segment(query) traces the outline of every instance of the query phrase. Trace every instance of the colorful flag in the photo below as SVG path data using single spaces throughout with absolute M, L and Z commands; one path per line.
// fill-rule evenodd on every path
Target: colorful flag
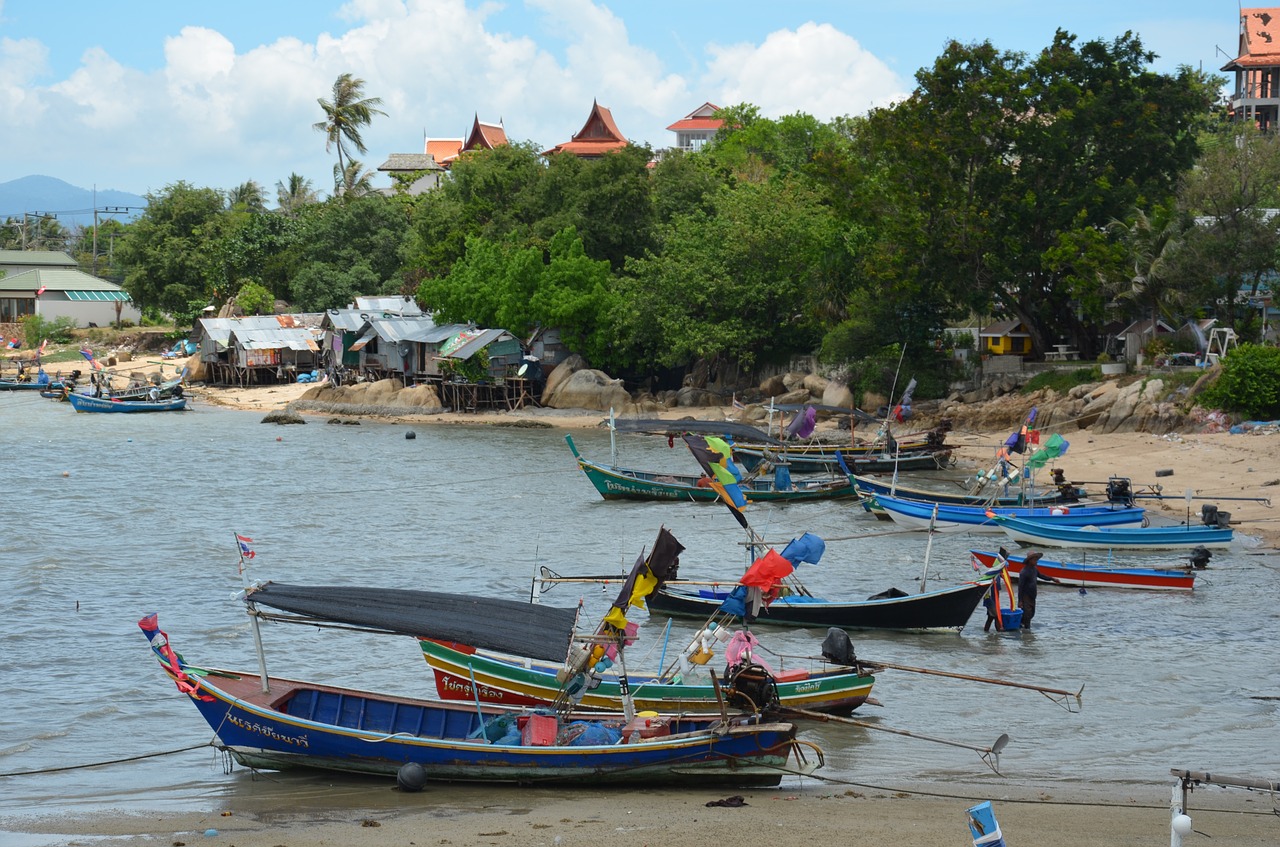
M 1051 460 L 1059 457 L 1067 452 L 1069 444 L 1059 433 L 1053 433 L 1045 442 L 1043 446 L 1029 457 L 1025 463 L 1026 467 L 1033 469 L 1041 468 Z
M 47 286 L 43 285 L 36 291 L 35 296 L 39 296 L 43 294 L 46 290 Z
M 743 475 L 732 460 L 730 446 L 723 439 L 692 434 L 685 434 L 683 438 L 686 444 L 703 469 L 709 480 L 709 486 L 724 500 L 744 529 L 748 526 L 742 511 L 746 504 L 746 498 L 739 484 Z
M 102 370 L 103 368 L 102 364 L 96 359 L 91 349 L 83 346 L 79 352 L 91 366 L 93 370 Z
M 255 553 L 250 546 L 253 539 L 236 534 L 235 536 L 237 540 L 241 557 L 245 559 L 251 559 L 255 557 Z
M 741 410 L 746 408 L 746 405 L 736 399 L 736 393 L 732 400 L 732 405 L 734 409 Z

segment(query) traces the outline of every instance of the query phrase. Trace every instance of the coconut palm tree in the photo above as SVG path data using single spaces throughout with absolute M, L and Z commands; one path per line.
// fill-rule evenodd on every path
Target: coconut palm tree
M 313 125 L 314 129 L 326 135 L 326 153 L 336 146 L 338 159 L 334 177 L 345 176 L 349 170 L 348 162 L 351 156 L 346 148 L 348 144 L 361 154 L 366 153 L 367 149 L 360 134 L 361 128 L 370 124 L 374 115 L 386 115 L 377 106 L 381 105 L 381 99 L 376 97 L 367 98 L 363 97 L 364 80 L 353 77 L 351 73 L 342 73 L 333 85 L 332 100 L 321 98 L 317 101 L 326 114 L 326 119 Z M 343 182 L 335 178 L 335 188 L 340 192 L 343 187 Z
M 1183 258 L 1184 236 L 1191 222 L 1172 208 L 1157 208 L 1150 217 L 1141 209 L 1136 209 L 1132 222 L 1112 221 L 1107 228 L 1118 237 L 1127 254 L 1128 265 L 1132 273 L 1126 276 L 1112 279 L 1109 288 L 1117 300 L 1129 300 L 1149 308 L 1150 334 L 1155 337 L 1157 320 L 1162 313 L 1167 314 L 1188 295 L 1181 285 L 1180 262 Z
M 291 217 L 296 215 L 303 206 L 317 202 L 319 198 L 318 193 L 313 189 L 311 180 L 295 172 L 290 174 L 287 181 L 280 181 L 276 182 L 277 199 L 279 210 L 284 214 Z
M 363 169 L 363 163 L 358 160 L 350 159 L 347 163 L 345 169 L 340 170 L 338 165 L 334 166 L 333 174 L 337 191 L 344 199 L 365 196 L 373 191 L 372 182 L 373 172 Z
M 263 187 L 254 180 L 249 180 L 227 191 L 226 196 L 229 208 L 234 208 L 238 206 L 242 206 L 249 211 L 257 213 L 265 211 L 265 199 Z

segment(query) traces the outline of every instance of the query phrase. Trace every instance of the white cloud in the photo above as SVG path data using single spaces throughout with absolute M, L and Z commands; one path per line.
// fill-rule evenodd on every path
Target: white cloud
M 469 130 L 474 113 L 484 120 L 503 119 L 510 137 L 549 146 L 567 140 L 583 124 L 593 98 L 611 109 L 621 129 L 634 141 L 665 147 L 672 139 L 665 126 L 705 100 L 754 103 L 771 116 L 806 110 L 821 119 L 862 111 L 901 94 L 901 80 L 853 39 L 828 25 L 811 24 L 771 34 L 763 43 L 710 48 L 706 79 L 693 81 L 669 71 L 655 52 L 634 43 L 623 18 L 591 0 L 526 0 L 514 16 L 495 17 L 499 7 L 456 0 L 354 0 L 341 8 L 342 27 L 306 42 L 292 36 L 257 45 L 235 44 L 214 29 L 187 25 L 164 41 L 165 67 L 149 73 L 128 67 L 99 47 L 86 49 L 77 70 L 49 86 L 37 84 L 47 72 L 47 49 L 37 40 L 0 40 L 0 122 L 31 128 L 14 139 L 2 180 L 42 171 L 74 182 L 146 192 L 180 180 L 224 189 L 252 178 L 269 187 L 295 170 L 326 189 L 335 159 L 311 124 L 324 118 L 316 99 L 328 97 L 336 76 L 347 71 L 366 81 L 365 95 L 383 98 L 383 112 L 362 134 L 370 152 L 363 156 L 365 167 L 374 168 L 390 153 L 421 151 L 422 136 L 456 136 Z M 531 14 L 538 19 L 528 34 L 505 32 L 497 21 L 523 20 Z
M 908 90 L 899 76 L 850 36 L 827 24 L 806 23 L 797 29 L 772 32 L 761 45 L 747 44 L 709 47 L 712 57 L 705 83 L 718 92 L 720 106 L 746 102 L 758 106 L 765 116 L 776 117 L 802 111 L 824 121 L 840 116 L 862 114 L 874 106 L 882 106 L 904 97 Z

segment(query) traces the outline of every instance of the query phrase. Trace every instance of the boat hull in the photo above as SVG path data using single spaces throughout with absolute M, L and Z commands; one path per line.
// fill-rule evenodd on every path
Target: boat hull
M 444 699 L 521 706 L 538 706 L 554 702 L 561 688 L 555 677 L 556 668 L 536 662 L 525 664 L 477 652 L 468 647 L 423 639 L 420 643 L 427 663 L 433 669 L 438 695 Z M 848 713 L 864 703 L 871 693 L 875 677 L 858 673 L 852 668 L 808 673 L 782 673 L 776 683 L 780 704 L 785 708 L 797 708 L 834 713 Z M 721 707 L 712 684 L 671 684 L 631 674 L 627 680 L 635 709 L 663 712 L 718 712 Z M 615 676 L 605 676 L 594 686 L 585 691 L 576 706 L 583 709 L 621 710 L 623 703 L 619 682 Z
M 1001 516 L 1030 516 L 1056 526 L 1099 526 L 1140 527 L 1145 519 L 1145 510 L 1141 508 L 1116 508 L 1108 506 L 1038 507 L 999 506 L 990 508 L 921 502 L 878 493 L 874 499 L 898 525 L 913 529 L 933 529 L 939 532 L 966 532 L 998 534 L 1002 531 L 1001 526 L 988 512 Z
M 189 673 L 198 686 L 191 699 L 217 736 L 218 742 L 245 766 L 276 769 L 300 767 L 391 776 L 410 761 L 422 765 L 427 779 L 443 781 L 588 784 L 611 783 L 669 784 L 682 782 L 777 785 L 792 753 L 796 729 L 793 724 L 741 722 L 713 731 L 706 719 L 669 718 L 671 735 L 632 743 L 580 746 L 531 746 L 492 743 L 467 737 L 481 729 L 481 716 L 473 706 L 377 695 L 355 690 L 271 677 L 269 694 L 262 694 L 258 675 L 217 671 L 204 677 Z
M 934 502 L 962 506 L 992 506 L 991 498 L 963 493 L 942 492 L 911 487 L 884 481 L 863 475 L 854 474 L 852 480 L 863 497 L 884 494 L 922 502 Z M 1045 505 L 1062 502 L 1069 504 L 1074 503 L 1083 492 L 1075 488 L 1071 493 L 1071 499 L 1067 499 L 1057 490 L 998 496 L 993 503 L 997 506 Z
M 990 582 L 984 581 L 919 594 L 862 601 L 839 602 L 809 598 L 785 597 L 773 601 L 753 623 L 808 627 L 838 627 L 844 629 L 884 629 L 907 630 L 961 629 L 965 626 L 988 589 Z M 718 609 L 727 592 L 717 591 L 687 592 L 666 587 L 658 590 L 647 600 L 651 613 L 706 619 Z
M 1042 559 L 1037 562 L 1037 569 L 1041 581 L 1069 587 L 1110 588 L 1171 591 L 1190 591 L 1194 589 L 1195 574 L 1188 570 L 1174 569 L 1115 567 L 1062 562 Z M 970 552 L 976 566 L 983 568 L 998 567 L 998 553 L 974 550 Z M 1007 569 L 1012 576 L 1020 575 L 1025 557 L 1012 555 L 1007 558 Z
M 110 413 L 137 413 L 175 411 L 183 410 L 186 405 L 186 397 L 163 399 L 158 401 L 140 400 L 115 400 L 72 393 L 66 398 L 77 412 Z
M 699 485 L 700 476 L 656 473 L 624 468 L 609 468 L 586 459 L 578 453 L 570 435 L 565 437 L 581 470 L 604 500 L 715 502 L 719 496 L 712 488 Z M 790 486 L 780 490 L 774 487 L 772 478 L 763 478 L 740 484 L 747 501 L 754 502 L 803 502 L 857 497 L 857 493 L 851 482 L 844 476 L 828 480 L 793 480 Z
M 41 383 L 36 381 L 26 382 L 18 382 L 10 380 L 0 380 L 0 391 L 53 391 L 62 389 L 63 383 L 57 381 Z
M 745 470 L 752 471 L 765 460 L 767 453 L 780 459 L 796 474 L 828 473 L 843 473 L 840 463 L 842 458 L 847 470 L 854 473 L 889 473 L 895 470 L 904 471 L 936 470 L 947 467 L 951 459 L 951 450 L 947 448 L 929 448 L 922 441 L 917 445 L 901 445 L 897 455 L 887 454 L 881 448 L 872 449 L 865 446 L 837 447 L 830 445 L 779 448 L 737 443 L 733 445 L 734 460 Z
M 1118 527 L 1071 527 L 1046 524 L 1040 521 L 1000 516 L 997 521 L 1007 536 L 1025 546 L 1037 546 L 1102 549 L 1163 550 L 1190 549 L 1199 546 L 1214 549 L 1229 548 L 1233 537 L 1233 529 L 1227 528 L 1184 526 L 1122 528 Z

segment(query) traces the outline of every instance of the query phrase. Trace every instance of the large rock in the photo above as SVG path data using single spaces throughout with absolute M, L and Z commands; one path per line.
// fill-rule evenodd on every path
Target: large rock
M 425 411 L 434 412 L 443 411 L 443 406 L 435 386 L 423 384 L 403 389 L 396 393 L 389 404 L 398 407 L 405 407 Z
M 306 420 L 299 414 L 288 409 L 271 411 L 262 419 L 261 423 L 272 423 L 284 425 L 293 424 L 305 424 Z
M 801 384 L 812 396 L 819 397 L 823 395 L 831 381 L 817 374 L 810 373 L 804 376 Z
M 854 404 L 852 393 L 847 384 L 837 381 L 828 381 L 821 393 L 821 401 L 822 405 L 844 408 L 852 408 Z
M 774 375 L 763 380 L 758 388 L 764 398 L 770 398 L 782 395 L 788 391 L 788 389 L 781 375 Z
M 682 387 L 677 393 L 676 400 L 676 407 L 704 407 L 717 406 L 721 404 L 721 398 L 713 392 L 690 386 Z
M 779 405 L 802 404 L 811 402 L 811 396 L 807 390 L 801 386 L 784 394 L 774 398 L 774 404 Z
M 567 358 L 560 362 L 547 376 L 541 401 L 545 405 L 550 405 L 547 400 L 565 382 L 571 378 L 573 374 L 586 368 L 586 362 L 580 354 L 570 354 Z
M 365 402 L 375 405 L 390 405 L 395 396 L 404 386 L 402 380 L 391 378 L 376 381 L 370 384 L 365 395 Z
M 603 372 L 593 369 L 583 369 L 575 372 L 566 380 L 558 384 L 553 391 L 544 392 L 542 405 L 558 409 L 577 408 L 604 411 L 611 409 L 624 409 L 631 401 L 631 397 L 622 384 L 621 380 L 611 379 Z

